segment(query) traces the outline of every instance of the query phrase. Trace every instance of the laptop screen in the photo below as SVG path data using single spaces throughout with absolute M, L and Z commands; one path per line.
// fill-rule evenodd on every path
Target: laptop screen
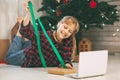
M 94 51 L 82 52 L 79 53 L 79 58 L 78 73 L 78 77 L 86 77 L 93 76 L 102 75 L 106 73 L 107 67 L 108 54 L 108 50 L 102 50 L 98 51 Z

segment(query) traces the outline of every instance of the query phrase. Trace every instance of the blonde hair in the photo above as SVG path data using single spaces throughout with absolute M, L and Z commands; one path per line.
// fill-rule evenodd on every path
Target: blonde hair
M 75 24 L 75 28 L 76 26 L 74 33 L 77 33 L 79 30 L 79 23 L 76 18 L 75 18 L 72 16 L 66 16 L 64 17 L 58 22 L 57 27 L 58 28 L 61 23 L 71 24 Z

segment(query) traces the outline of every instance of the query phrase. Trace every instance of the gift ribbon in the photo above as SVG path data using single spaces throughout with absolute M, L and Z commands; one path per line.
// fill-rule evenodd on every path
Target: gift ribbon
M 38 34 L 39 34 L 37 25 L 36 24 L 35 17 L 34 16 L 32 3 L 29 1 L 28 4 L 29 7 L 32 20 L 32 22 L 35 34 L 38 48 L 39 55 L 42 63 L 43 67 L 47 67 L 46 64 L 45 60 L 42 53 L 40 45 L 40 38 Z
M 39 54 L 43 67 L 46 67 L 46 63 L 41 50 L 41 47 L 40 47 L 40 38 L 39 35 L 38 35 L 39 33 L 38 33 L 38 29 L 36 25 L 36 21 L 35 21 L 34 12 L 36 13 L 37 19 L 38 19 L 38 22 L 40 24 L 40 26 L 43 32 L 43 31 L 48 41 L 48 40 L 60 63 L 61 63 L 62 67 L 66 68 L 65 64 L 60 54 L 59 53 L 52 41 L 48 35 L 38 15 L 37 12 L 35 12 L 35 9 L 34 6 L 32 5 L 32 2 L 30 1 L 28 2 L 28 5 L 30 10 L 30 14 L 31 14 L 32 22 L 33 23 L 34 31 L 35 31 L 36 39 L 37 40 L 37 45 L 38 45 L 38 52 L 39 52 Z M 33 11 L 34 11 L 34 12 Z

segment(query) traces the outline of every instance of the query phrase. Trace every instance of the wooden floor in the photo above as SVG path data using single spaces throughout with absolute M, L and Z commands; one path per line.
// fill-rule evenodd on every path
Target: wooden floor
M 66 76 L 55 75 L 49 74 L 47 72 L 47 67 L 46 69 L 42 68 L 23 68 L 16 66 L 1 64 L 0 65 L 0 80 L 77 80 L 75 79 L 73 79 Z M 80 80 L 120 80 L 120 55 L 118 54 L 114 55 L 109 55 L 108 66 L 107 70 L 107 74 L 104 76 L 95 77 L 91 78 L 81 79 Z M 77 67 L 77 63 L 74 63 L 74 67 Z M 78 80 L 80 79 L 77 79 Z

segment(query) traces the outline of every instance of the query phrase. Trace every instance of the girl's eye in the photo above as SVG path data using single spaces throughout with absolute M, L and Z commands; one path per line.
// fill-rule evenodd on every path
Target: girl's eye
M 69 29 L 69 33 L 72 33 L 71 29 L 70 31 Z
M 67 26 L 64 25 L 64 28 L 67 29 Z

